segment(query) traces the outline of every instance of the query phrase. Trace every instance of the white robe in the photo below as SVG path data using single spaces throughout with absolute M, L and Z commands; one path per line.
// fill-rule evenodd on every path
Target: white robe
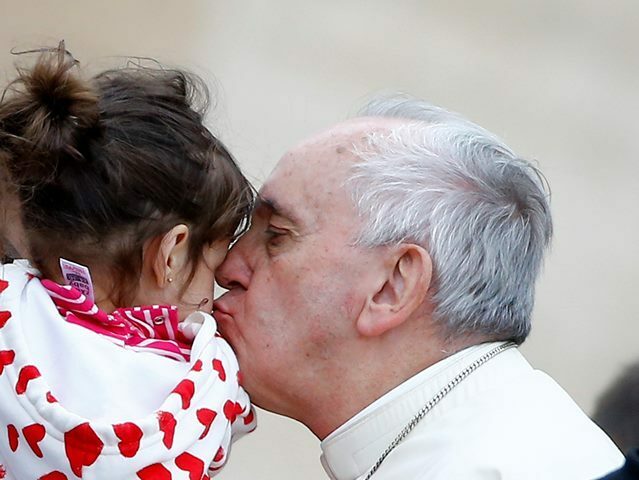
M 492 358 L 460 383 L 438 403 L 388 456 L 371 480 L 400 479 L 463 480 L 523 480 L 530 479 L 585 480 L 598 478 L 623 465 L 623 456 L 613 443 L 580 409 L 562 388 L 544 372 L 533 369 L 517 349 L 510 349 Z M 416 413 L 460 372 L 478 358 L 500 343 L 491 343 L 468 348 L 431 366 L 380 398 L 331 434 L 322 443 L 322 464 L 332 480 L 363 479 L 382 453 Z

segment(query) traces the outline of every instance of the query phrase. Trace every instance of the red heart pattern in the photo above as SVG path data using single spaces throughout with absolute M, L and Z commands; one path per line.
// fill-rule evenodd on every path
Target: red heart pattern
M 52 394 L 49 390 L 46 394 L 46 398 L 47 402 L 52 403 L 56 403 L 57 401 L 57 400 Z
M 4 291 L 8 286 L 9 285 L 7 281 L 2 279 L 0 279 L 0 293 Z
M 0 328 L 3 328 L 7 322 L 11 317 L 11 312 L 7 311 L 0 311 Z
M 71 470 L 77 477 L 82 478 L 82 471 L 83 467 L 91 466 L 98 458 L 103 448 L 103 443 L 88 423 L 83 423 L 70 430 L 64 434 L 65 453 L 68 459 Z
M 38 444 L 45 438 L 46 432 L 45 427 L 41 424 L 34 423 L 23 428 L 22 431 L 24 437 L 27 443 L 38 458 L 43 458 L 43 454 Z
M 184 471 L 189 472 L 189 480 L 201 480 L 204 473 L 204 463 L 202 460 L 187 452 L 184 452 L 175 459 L 176 466 L 180 469 Z
M 222 363 L 219 359 L 213 359 L 212 364 L 213 370 L 217 372 L 220 379 L 220 380 L 225 381 L 226 379 L 226 373 L 224 367 Z
M 211 464 L 208 469 L 210 473 L 214 473 L 218 471 L 224 466 L 225 460 L 225 452 L 223 447 L 219 447 Z
M 244 425 L 250 425 L 254 420 L 254 411 L 251 409 L 247 415 L 243 418 L 243 421 Z
M 40 479 L 37 480 L 68 480 L 67 476 L 61 472 L 57 471 L 53 471 L 51 472 L 46 474 L 38 478 Z
M 221 462 L 224 458 L 225 455 L 224 450 L 222 447 L 219 447 L 218 451 L 217 451 L 213 461 L 217 463 Z
M 226 418 L 232 423 L 236 420 L 237 416 L 243 412 L 243 407 L 239 403 L 228 400 L 225 404 L 223 408 L 224 413 Z
M 198 359 L 192 367 L 191 370 L 196 372 L 200 372 L 202 369 L 203 364 L 202 360 Z
M 199 422 L 205 427 L 203 432 L 199 438 L 201 440 L 205 438 L 209 431 L 213 422 L 217 415 L 216 411 L 206 408 L 202 408 L 197 410 L 196 415 Z
M 195 386 L 193 381 L 189 379 L 184 379 L 178 384 L 172 392 L 180 395 L 182 402 L 182 409 L 187 410 L 190 406 L 190 404 L 195 392 Z
M 172 476 L 169 470 L 161 464 L 157 463 L 146 467 L 137 472 L 137 476 L 142 480 L 172 480 Z
M 113 425 L 114 432 L 120 441 L 118 444 L 118 449 L 123 456 L 130 459 L 136 455 L 140 447 L 140 442 L 143 436 L 142 429 L 134 423 L 128 422 L 121 424 Z
M 34 379 L 40 377 L 40 373 L 36 366 L 30 365 L 26 365 L 20 370 L 17 383 L 16 384 L 16 392 L 19 396 L 25 393 L 29 382 Z
M 7 429 L 9 445 L 12 452 L 16 452 L 17 449 L 19 445 L 19 433 L 17 429 L 13 424 L 9 424 L 8 426 L 7 424 Z
M 15 358 L 15 351 L 13 350 L 3 350 L 1 351 L 0 352 L 0 375 L 2 375 L 4 368 L 5 367 L 12 364 L 14 362 Z
M 158 418 L 159 428 L 164 434 L 163 438 L 163 442 L 167 449 L 171 449 L 173 444 L 174 434 L 175 428 L 177 423 L 173 415 L 169 412 L 159 411 L 157 415 Z

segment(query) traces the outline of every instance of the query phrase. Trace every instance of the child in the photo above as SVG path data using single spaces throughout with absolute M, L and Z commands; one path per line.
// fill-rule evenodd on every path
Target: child
M 203 125 L 203 112 L 194 105 L 206 92 L 194 78 L 175 70 L 126 69 L 103 72 L 87 82 L 79 77 L 73 60 L 62 46 L 42 56 L 32 70 L 20 70 L 18 78 L 10 84 L 0 105 L 0 169 L 3 175 L 3 206 L 18 202 L 20 215 L 6 228 L 22 232 L 25 259 L 1 266 L 0 282 L 0 478 L 60 480 L 78 478 L 203 479 L 215 473 L 225 462 L 233 435 L 254 429 L 254 414 L 240 381 L 237 361 L 229 345 L 217 333 L 214 319 L 200 309 L 211 309 L 215 269 L 224 258 L 230 242 L 244 227 L 253 201 L 253 190 L 226 149 Z

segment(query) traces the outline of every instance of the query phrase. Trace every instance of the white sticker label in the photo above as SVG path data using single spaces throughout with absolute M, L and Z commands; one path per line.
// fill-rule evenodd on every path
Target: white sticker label
M 89 299 L 94 302 L 94 290 L 89 270 L 87 267 L 62 258 L 60 258 L 60 267 L 64 278 L 67 285 L 71 285 L 77 289 Z

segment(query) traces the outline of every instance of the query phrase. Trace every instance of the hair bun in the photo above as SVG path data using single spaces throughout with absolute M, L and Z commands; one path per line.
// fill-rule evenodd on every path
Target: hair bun
M 89 83 L 81 79 L 74 70 L 77 62 L 64 48 L 64 41 L 57 48 L 44 52 L 32 69 L 19 69 L 19 77 L 7 88 L 8 98 L 0 106 L 0 145 L 5 148 L 10 144 L 9 148 L 14 154 L 9 162 L 12 172 L 20 182 L 35 183 L 53 180 L 61 166 L 87 161 L 85 154 L 86 146 L 99 124 L 98 96 Z

